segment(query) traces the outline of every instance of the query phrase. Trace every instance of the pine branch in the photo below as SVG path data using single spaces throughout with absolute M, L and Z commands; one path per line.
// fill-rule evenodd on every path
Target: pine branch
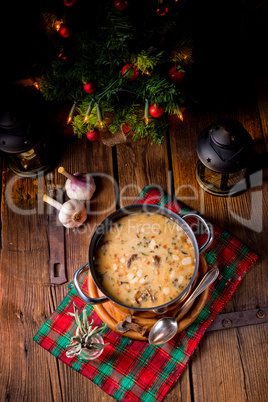
M 150 71 L 154 69 L 161 60 L 162 54 L 163 56 L 164 51 L 157 51 L 154 47 L 150 47 L 147 51 L 143 49 L 136 57 L 136 62 L 134 59 L 133 62 L 135 65 L 143 74 L 150 73 Z
M 193 63 L 193 43 L 190 37 L 186 39 L 184 39 L 172 50 L 171 55 L 172 62 L 173 60 L 175 64 L 177 64 L 188 65 L 192 63 Z
M 148 137 L 154 142 L 161 143 L 167 126 L 166 122 L 151 118 L 147 125 L 144 120 L 144 106 L 145 98 L 149 99 L 150 104 L 158 104 L 164 107 L 165 112 L 169 114 L 177 113 L 177 106 L 181 107 L 185 100 L 178 86 L 169 79 L 168 71 L 174 63 L 189 67 L 192 62 L 192 43 L 188 38 L 187 13 L 183 13 L 184 6 L 169 2 L 170 11 L 164 18 L 151 14 L 155 4 L 154 0 L 132 2 L 129 10 L 122 12 L 115 9 L 113 1 L 107 0 L 91 3 L 81 2 L 73 7 L 67 9 L 61 2 L 56 4 L 53 0 L 42 0 L 51 4 L 44 10 L 43 17 L 47 35 L 51 41 L 53 60 L 41 80 L 40 85 L 42 93 L 47 100 L 72 101 L 77 100 L 76 114 L 73 119 L 74 133 L 80 137 L 99 125 L 96 103 L 85 123 L 85 115 L 93 96 L 87 94 L 83 89 L 83 84 L 94 80 L 98 84 L 94 97 L 101 107 L 104 119 L 110 131 L 115 134 L 125 122 L 132 128 L 133 140 Z M 72 35 L 68 38 L 62 38 L 56 30 L 55 25 L 57 21 L 63 21 L 72 27 Z M 131 64 L 139 70 L 139 77 L 132 82 L 127 76 L 122 76 L 122 67 L 126 64 Z M 90 10 L 92 18 L 89 25 L 87 10 Z M 65 57 L 59 57 L 64 52 Z

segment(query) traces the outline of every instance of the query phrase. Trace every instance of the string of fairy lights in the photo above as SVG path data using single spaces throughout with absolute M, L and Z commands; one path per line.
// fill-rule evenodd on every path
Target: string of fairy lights
M 111 89 L 119 80 L 119 78 L 115 81 L 100 94 L 96 97 L 93 97 L 90 101 L 84 117 L 84 122 L 86 123 L 95 105 L 96 105 L 97 116 L 100 127 L 104 126 L 103 120 L 103 116 L 100 103 L 101 99 L 106 96 L 110 93 L 125 92 L 134 95 L 143 99 L 145 105 L 144 108 L 144 120 L 147 125 L 149 121 L 149 109 L 150 105 L 149 98 L 145 97 L 142 95 L 136 92 L 125 89 L 119 88 L 115 88 Z M 69 125 L 72 119 L 78 102 L 76 98 L 70 110 L 67 122 Z M 178 105 L 176 105 L 177 113 L 180 119 L 183 120 L 182 112 Z M 122 75 L 126 75 L 129 71 L 131 66 L 125 70 Z
M 105 124 L 101 101 L 110 95 L 124 92 L 142 100 L 144 107 L 143 117 L 145 124 L 149 124 L 150 116 L 159 117 L 164 113 L 164 109 L 162 106 L 158 116 L 151 114 L 151 106 L 150 98 L 137 92 L 128 90 L 117 85 L 120 80 L 129 73 L 136 75 L 136 66 L 131 64 L 123 67 L 117 79 L 102 92 L 98 94 L 94 94 L 95 90 L 87 93 L 91 93 L 93 95 L 89 101 L 88 106 L 83 116 L 82 114 L 82 121 L 86 124 L 89 120 L 89 118 L 93 112 L 93 108 L 97 116 L 97 123 L 101 129 Z M 63 19 L 53 18 L 50 22 L 50 29 L 55 30 L 64 38 L 68 38 L 72 33 L 69 27 L 65 23 Z M 157 15 L 161 16 L 166 15 L 169 11 L 169 1 L 157 0 L 156 4 L 157 6 L 155 11 Z M 73 98 L 73 102 L 68 115 L 67 124 L 72 122 L 79 103 L 83 101 L 77 97 L 69 93 L 69 97 Z M 175 109 L 174 107 L 173 113 L 177 115 L 180 120 L 183 121 L 183 112 L 185 108 L 181 107 L 178 103 L 174 102 Z M 128 0 L 118 0 L 113 2 L 115 6 L 120 12 L 128 6 Z M 75 0 L 63 0 L 64 5 L 70 7 L 77 1 Z M 66 58 L 63 51 L 61 50 L 58 57 L 62 59 Z M 40 90 L 38 82 L 35 81 L 34 86 L 39 90 Z M 186 54 L 181 57 L 187 59 L 188 55 Z M 149 75 L 151 75 L 149 71 L 142 72 Z M 180 74 L 185 75 L 182 68 Z M 172 0 L 175 3 L 179 0 Z M 133 79 L 125 78 L 130 81 Z
M 96 105 L 97 116 L 100 127 L 103 127 L 104 123 L 103 122 L 103 116 L 101 108 L 100 102 L 102 98 L 110 93 L 127 92 L 138 97 L 142 98 L 144 102 L 144 120 L 147 125 L 149 121 L 149 112 L 150 102 L 149 98 L 142 95 L 136 92 L 120 88 L 115 88 L 111 90 L 110 88 L 117 83 L 118 79 L 112 84 L 104 91 L 98 95 L 98 100 L 97 97 L 93 97 L 90 101 L 84 117 L 84 122 L 86 123 L 95 105 Z M 79 100 L 75 99 L 69 113 L 68 117 L 67 124 L 71 123 L 78 101 Z M 175 106 L 177 115 L 182 122 L 183 120 L 182 109 L 176 102 Z M 126 69 L 123 75 L 127 73 L 130 70 Z

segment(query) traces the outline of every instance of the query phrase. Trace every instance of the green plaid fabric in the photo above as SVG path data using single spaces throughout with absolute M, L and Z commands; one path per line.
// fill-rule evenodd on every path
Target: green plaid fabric
M 109 344 L 96 360 L 85 362 L 75 358 L 66 358 L 66 347 L 75 331 L 76 325 L 72 316 L 68 316 L 67 312 L 73 312 L 73 301 L 78 306 L 80 313 L 86 307 L 90 320 L 94 319 L 94 325 L 100 325 L 101 321 L 92 307 L 85 304 L 78 296 L 71 282 L 68 287 L 69 292 L 51 316 L 43 325 L 34 337 L 35 341 L 53 355 L 95 383 L 104 391 L 119 401 L 141 401 L 148 402 L 161 401 L 181 375 L 195 349 L 209 326 L 231 297 L 244 276 L 257 259 L 257 255 L 235 237 L 214 225 L 214 241 L 210 247 L 204 254 L 209 267 L 218 266 L 220 270 L 220 275 L 210 288 L 209 297 L 202 311 L 198 317 L 187 329 L 167 343 L 161 346 L 151 346 L 147 342 L 135 341 L 122 336 L 109 329 L 104 330 L 104 342 Z M 173 200 L 168 195 L 161 193 L 159 189 L 147 185 L 137 198 L 136 203 L 150 203 L 169 208 L 181 216 L 191 210 L 180 203 Z M 83 274 L 80 279 L 82 289 L 87 291 L 87 275 Z

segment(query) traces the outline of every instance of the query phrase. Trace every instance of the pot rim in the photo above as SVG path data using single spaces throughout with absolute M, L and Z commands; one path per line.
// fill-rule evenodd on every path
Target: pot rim
M 88 264 L 91 275 L 96 286 L 109 300 L 116 304 L 129 310 L 140 311 L 155 311 L 165 309 L 173 304 L 179 303 L 190 290 L 195 280 L 199 267 L 199 255 L 200 253 L 196 238 L 191 228 L 184 219 L 174 212 L 164 207 L 158 205 L 142 203 L 143 204 L 132 204 L 128 206 L 120 208 L 109 215 L 98 225 L 91 239 L 89 247 L 88 258 Z M 140 213 L 143 212 L 151 212 L 158 213 L 165 216 L 178 224 L 186 233 L 190 239 L 195 251 L 195 267 L 193 275 L 190 281 L 184 290 L 175 298 L 164 304 L 152 307 L 133 307 L 126 305 L 115 299 L 101 286 L 96 277 L 94 269 L 94 261 L 93 259 L 95 251 L 101 239 L 113 223 L 125 216 L 135 213 Z

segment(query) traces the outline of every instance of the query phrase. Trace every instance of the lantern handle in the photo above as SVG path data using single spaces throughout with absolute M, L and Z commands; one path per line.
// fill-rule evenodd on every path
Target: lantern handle
M 108 297 L 92 298 L 90 297 L 84 293 L 80 286 L 79 281 L 79 276 L 83 273 L 89 269 L 88 263 L 87 263 L 81 267 L 75 272 L 73 282 L 76 290 L 80 298 L 86 303 L 92 305 L 100 304 L 109 301 Z
M 203 218 L 199 215 L 194 213 L 189 213 L 182 216 L 182 219 L 186 220 L 188 218 L 195 218 L 200 221 L 204 225 L 205 229 L 205 231 L 207 234 L 207 238 L 204 244 L 199 248 L 199 252 L 201 253 L 205 251 L 211 244 L 214 238 L 214 232 L 212 226 Z

